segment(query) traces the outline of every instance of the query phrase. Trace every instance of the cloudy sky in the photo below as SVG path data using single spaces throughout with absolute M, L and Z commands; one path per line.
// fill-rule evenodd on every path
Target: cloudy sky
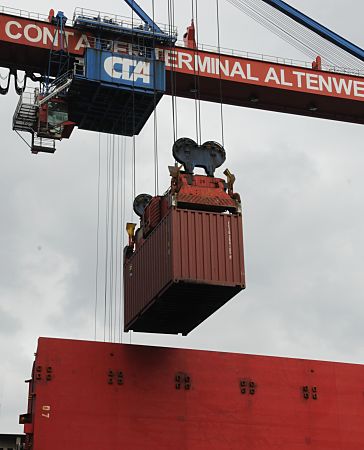
M 236 188 L 243 198 L 247 289 L 187 337 L 150 336 L 141 334 L 122 335 L 123 342 L 318 359 L 363 363 L 364 317 L 363 287 L 364 219 L 364 168 L 363 129 L 360 125 L 339 123 L 226 106 L 223 110 L 225 130 L 226 164 L 237 177 Z M 11 131 L 11 119 L 18 99 L 13 90 L 0 99 L 1 162 L 0 167 L 0 359 L 0 433 L 19 432 L 18 415 L 26 410 L 26 385 L 39 335 L 94 340 L 98 183 L 98 160 L 101 159 L 98 300 L 96 338 L 103 339 L 104 332 L 101 296 L 105 258 L 106 160 L 110 141 L 103 135 L 99 152 L 98 134 L 76 130 L 70 141 L 60 143 L 54 156 L 45 155 L 33 156 L 16 134 Z M 295 50 L 237 11 L 228 2 L 221 0 L 221 46 L 278 56 L 306 59 Z M 363 47 L 362 20 L 364 8 L 354 0 L 340 1 L 290 0 L 292 4 Z M 153 125 L 151 120 L 136 140 L 136 192 L 154 192 Z M 172 129 L 170 98 L 164 98 L 158 107 L 159 191 L 169 187 L 167 165 L 171 163 Z M 131 142 L 117 139 L 115 143 L 115 156 L 125 174 L 125 193 L 115 197 L 115 215 L 121 230 L 115 239 L 124 234 L 122 220 L 131 220 Z M 200 0 L 199 5 L 199 37 L 201 42 L 216 45 L 217 35 L 212 0 Z M 202 140 L 221 140 L 220 110 L 218 105 L 202 104 Z M 178 136 L 195 137 L 193 101 L 178 100 Z M 86 4 L 75 5 L 69 0 L 50 4 L 44 0 L 33 0 L 32 10 L 47 14 L 50 7 L 63 10 L 70 18 L 76 5 L 98 10 L 99 1 L 89 0 Z M 176 2 L 176 22 L 181 37 L 191 18 L 190 2 Z M 120 2 L 103 0 L 104 11 L 128 15 L 128 9 Z M 156 0 L 156 16 L 160 22 L 167 22 L 167 0 Z M 29 10 L 29 1 L 18 0 L 6 5 Z M 151 0 L 142 0 L 141 5 L 150 11 Z

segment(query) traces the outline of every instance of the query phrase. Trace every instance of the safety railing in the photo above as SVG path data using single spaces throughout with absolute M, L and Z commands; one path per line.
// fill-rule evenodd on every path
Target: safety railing
M 32 131 L 36 115 L 35 111 L 37 107 L 35 103 L 35 99 L 37 95 L 38 91 L 34 89 L 28 89 L 23 91 L 20 97 L 16 108 L 14 113 L 12 122 L 13 126 L 13 130 L 24 131 Z
M 88 41 L 91 48 L 109 51 L 115 53 L 119 53 L 142 57 L 150 58 L 154 57 L 158 60 L 164 60 L 165 51 L 170 49 L 162 48 L 153 49 L 145 46 L 122 41 L 93 38 L 89 37 Z M 312 62 L 263 54 L 252 52 L 221 47 L 220 48 L 204 44 L 198 44 L 198 50 L 201 51 L 216 53 L 225 56 L 230 56 L 260 61 L 265 62 L 292 66 L 301 68 L 312 69 Z M 337 66 L 326 64 L 322 64 L 322 70 L 324 71 L 362 77 L 364 77 L 364 70 L 359 70 L 351 68 Z M 185 47 L 182 41 L 175 44 L 180 48 Z
M 99 50 L 107 51 L 113 53 L 118 53 L 132 56 L 140 58 L 161 60 L 165 60 L 165 48 L 154 48 L 147 46 L 141 44 L 121 41 L 104 39 L 89 37 L 88 39 L 89 47 L 94 49 Z
M 62 85 L 64 85 L 67 81 L 73 77 L 73 70 L 70 70 L 62 74 L 57 78 L 54 79 L 50 84 L 50 89 L 53 90 L 57 89 L 58 88 Z
M 199 43 L 198 48 L 201 51 L 219 53 L 222 55 L 239 57 L 261 61 L 310 69 L 312 68 L 312 63 L 302 60 L 287 58 L 228 48 Z M 116 25 L 122 27 L 131 28 L 145 27 L 144 23 L 136 17 L 129 18 L 118 15 L 104 13 L 83 8 L 76 8 L 73 17 L 73 24 L 78 17 L 93 20 Z M 125 44 L 125 50 L 122 42 L 107 40 L 98 40 L 97 42 L 102 44 L 100 48 L 116 52 L 134 54 L 152 54 L 152 49 L 135 50 L 135 48 L 131 49 L 130 44 Z M 48 21 L 48 16 L 42 14 L 0 5 L 0 14 L 6 14 L 35 20 Z M 325 71 L 355 76 L 364 77 L 364 70 L 351 68 L 322 63 L 322 70 Z M 177 28 L 164 24 L 158 24 L 162 31 L 173 37 L 177 37 Z M 96 49 L 96 44 L 95 40 L 91 39 L 90 46 Z M 176 42 L 178 46 L 182 47 L 185 45 L 181 42 Z
M 48 21 L 48 16 L 46 15 L 28 11 L 20 9 L 18 9 L 0 5 L 0 14 L 6 14 L 19 17 L 26 18 L 34 20 Z
M 152 31 L 146 24 L 137 17 L 126 17 L 119 15 L 92 10 L 84 8 L 76 8 L 73 17 L 73 24 L 74 26 L 83 21 L 88 20 L 90 24 L 112 26 L 133 30 L 137 30 Z M 168 36 L 175 38 L 177 37 L 177 28 L 169 25 L 157 23 L 158 27 Z
M 28 88 L 24 90 L 19 98 L 18 104 L 15 113 L 19 112 L 20 109 L 22 104 L 31 105 L 35 105 L 36 103 L 36 99 L 39 93 L 39 90 L 35 88 Z
M 202 44 L 198 43 L 198 49 L 202 51 L 218 53 L 222 55 L 239 57 L 244 58 L 285 65 L 289 65 L 297 67 L 312 69 L 312 62 L 281 57 L 234 49 L 214 46 L 206 44 Z M 364 77 L 364 68 L 362 70 L 327 64 L 323 63 L 322 66 L 322 70 L 332 72 Z M 177 42 L 176 45 L 182 47 L 184 46 L 183 42 Z

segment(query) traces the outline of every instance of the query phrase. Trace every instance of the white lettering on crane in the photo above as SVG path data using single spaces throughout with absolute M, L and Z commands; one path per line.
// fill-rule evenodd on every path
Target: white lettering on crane
M 197 72 L 202 76 L 220 76 L 240 82 L 245 82 L 249 80 L 262 84 L 285 87 L 290 89 L 310 91 L 326 95 L 355 98 L 362 100 L 364 96 L 364 82 L 360 79 L 338 74 L 332 74 L 318 71 L 314 73 L 299 68 L 295 70 L 277 65 L 269 65 L 263 62 L 264 66 L 257 62 L 248 62 L 243 59 L 200 53 L 195 55 L 189 51 L 178 48 L 170 50 L 156 48 L 155 50 L 158 60 L 164 60 L 167 69 L 172 67 L 180 71 L 193 74 Z M 8 40 L 20 42 L 27 41 L 28 45 L 49 47 L 53 45 L 57 48 L 60 44 L 60 37 L 52 25 L 39 25 L 35 23 L 25 23 L 15 20 L 8 20 L 4 25 L 5 36 Z M 112 59 L 105 60 L 105 69 L 109 76 L 130 81 L 140 81 L 150 84 L 150 63 L 141 61 L 132 61 L 126 58 L 119 62 L 114 54 Z M 79 52 L 86 48 L 92 47 L 88 36 L 71 31 L 64 31 L 65 41 L 73 48 L 69 48 L 70 52 Z M 112 51 L 120 55 L 127 54 L 133 54 L 133 46 L 129 43 L 114 41 Z M 120 63 L 121 67 L 117 67 Z
M 351 93 L 353 81 L 351 80 L 347 80 L 340 78 L 339 80 L 335 78 L 333 78 L 333 83 L 337 93 L 339 94 L 343 93 L 342 92 L 343 89 L 347 95 L 350 95 Z
M 220 61 L 218 73 L 216 74 L 220 74 L 220 70 L 225 76 L 230 76 L 230 67 L 228 59 L 223 62 L 224 61 Z
M 319 90 L 323 92 L 324 91 L 326 90 L 328 93 L 332 93 L 332 78 L 330 77 L 328 77 L 327 81 L 326 78 L 324 76 L 320 75 L 319 78 Z
M 286 81 L 285 76 L 285 70 L 283 69 L 281 69 L 281 80 L 280 80 L 282 85 L 287 86 L 293 86 L 293 83 Z
M 86 48 L 90 47 L 90 44 L 86 34 L 82 34 L 77 43 L 75 47 L 76 52 L 82 48 Z
M 5 32 L 7 36 L 13 39 L 20 39 L 22 35 L 21 34 L 20 32 L 19 32 L 15 34 L 11 31 L 11 28 L 12 26 L 17 28 L 18 30 L 22 28 L 21 24 L 19 22 L 15 21 L 10 21 L 6 23 L 5 28 Z
M 307 88 L 313 90 L 319 90 L 319 88 L 318 75 L 314 74 L 307 74 L 307 78 L 306 76 L 307 82 Z
M 211 73 L 211 61 L 210 63 L 211 58 L 207 57 L 202 57 L 198 55 L 196 55 L 195 58 L 195 69 L 197 72 L 201 72 L 203 73 L 208 72 L 206 73 Z
M 358 97 L 364 97 L 364 82 L 354 81 L 354 95 Z
M 259 81 L 259 78 L 252 75 L 251 66 L 251 64 L 247 64 L 247 79 L 254 81 Z
M 191 55 L 189 53 L 179 52 L 178 55 L 178 64 L 179 68 L 182 68 L 184 64 L 188 69 L 192 71 L 193 69 L 193 67 L 191 63 L 193 59 Z
M 54 39 L 55 41 L 55 36 L 54 36 L 49 28 L 44 28 L 43 33 L 43 41 L 42 41 L 44 45 L 47 45 L 48 43 L 53 44 Z M 54 45 L 58 46 L 58 43 L 54 42 Z M 58 33 L 57 35 L 57 41 L 58 39 Z
M 74 36 L 74 32 L 69 31 L 65 31 L 65 39 L 67 47 L 69 46 L 69 37 Z
M 24 37 L 30 42 L 36 43 L 41 41 L 42 39 L 42 29 L 38 26 L 34 24 L 29 24 L 24 27 Z M 31 36 L 30 32 L 31 30 L 35 30 L 36 33 L 35 36 Z
M 131 59 L 127 58 L 110 56 L 104 59 L 104 69 L 107 74 L 111 77 L 117 79 L 123 79 L 123 80 L 136 82 L 141 79 L 143 83 L 150 84 L 150 63 L 144 61 L 140 61 L 136 62 Z M 121 70 L 117 70 L 116 66 L 121 66 Z
M 246 76 L 241 65 L 238 61 L 236 61 L 233 66 L 233 68 L 231 71 L 230 76 L 233 77 L 239 74 L 242 79 L 246 79 Z
M 272 67 L 270 67 L 268 71 L 265 79 L 265 83 L 269 83 L 270 81 L 274 81 L 276 84 L 281 85 L 280 80 L 274 68 Z
M 294 71 L 292 73 L 297 76 L 297 84 L 299 88 L 302 88 L 302 79 L 306 74 L 304 72 Z

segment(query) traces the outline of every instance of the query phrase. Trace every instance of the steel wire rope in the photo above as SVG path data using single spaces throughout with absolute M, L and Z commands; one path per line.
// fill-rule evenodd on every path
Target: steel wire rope
M 310 57 L 316 57 L 318 53 L 325 59 L 334 65 L 339 67 L 343 66 L 347 66 L 360 71 L 360 66 L 356 65 L 361 62 L 355 58 L 353 58 L 346 52 L 302 25 L 297 23 L 276 10 L 269 5 L 248 1 L 250 0 L 228 0 L 229 3 L 235 6 L 265 27 Z M 268 16 L 273 16 L 277 22 L 268 19 Z
M 136 164 L 136 153 L 135 130 L 135 72 L 133 69 L 132 92 L 132 133 L 133 131 L 132 138 L 132 174 L 131 179 L 132 177 L 132 201 L 134 201 L 136 194 L 136 176 L 135 172 Z M 132 61 L 134 67 L 134 37 L 135 39 L 134 32 L 134 10 L 132 10 L 132 25 L 133 23 L 132 32 Z M 133 222 L 133 208 L 131 208 L 131 222 Z M 131 333 L 130 335 L 130 345 L 131 343 Z
M 335 57 L 337 61 L 337 64 L 343 64 L 354 67 L 356 63 L 360 63 L 360 61 L 339 47 L 325 39 L 310 29 L 288 17 L 271 6 L 261 1 L 258 2 L 250 0 L 236 0 L 247 5 L 252 9 L 256 11 L 260 11 L 264 17 L 273 16 L 275 20 L 275 24 L 279 22 L 280 26 L 295 35 L 296 38 L 306 45 L 311 46 L 316 53 L 320 53 L 324 58 L 329 60 L 330 58 Z
M 110 187 L 109 182 L 110 176 L 109 178 L 110 172 L 110 157 L 109 138 L 109 134 L 106 137 L 106 145 L 107 149 L 106 154 L 106 195 L 105 218 L 105 257 L 104 280 L 104 328 L 103 332 L 104 332 L 103 338 L 106 342 L 106 334 L 107 312 L 107 297 L 108 267 L 108 261 L 109 257 L 108 253 L 109 233 L 109 191 Z
M 122 222 L 124 226 L 126 218 L 126 210 L 125 206 L 126 198 L 126 138 L 124 135 L 123 139 L 123 143 L 122 148 L 123 148 L 122 169 L 122 181 L 123 179 L 122 186 Z M 123 341 L 123 337 L 124 315 L 124 302 L 122 301 L 124 298 L 124 289 L 123 270 L 120 278 L 121 302 L 121 311 L 120 320 L 121 324 L 120 329 L 120 343 L 124 342 Z M 123 267 L 123 252 L 125 244 L 125 232 L 122 235 L 122 242 L 121 251 L 120 255 L 121 267 Z
M 313 49 L 308 49 L 307 47 L 300 43 L 300 41 L 293 37 L 287 32 L 278 26 L 272 21 L 268 20 L 266 16 L 259 13 L 254 10 L 247 5 L 243 4 L 237 0 L 228 0 L 229 3 L 235 6 L 240 10 L 245 13 L 266 28 L 292 45 L 297 49 L 305 54 L 311 58 L 314 57 L 315 53 Z
M 315 56 L 316 52 L 312 49 L 308 48 L 299 41 L 299 40 L 292 36 L 286 31 L 278 26 L 273 22 L 269 20 L 263 15 L 258 13 L 250 8 L 246 5 L 241 3 L 237 0 L 226 0 L 230 3 L 235 6 L 240 10 L 245 13 L 263 26 L 284 40 L 292 45 L 297 49 L 305 54 L 311 58 Z
M 276 10 L 270 5 L 263 3 L 264 8 L 268 11 L 273 11 L 276 17 L 284 18 L 285 23 L 291 26 L 295 24 L 297 32 L 296 36 L 299 38 L 303 35 L 314 48 L 317 52 L 317 49 L 322 52 L 324 57 L 329 60 L 334 55 L 342 66 L 344 64 L 351 67 L 363 67 L 363 62 L 340 47 L 329 41 L 320 35 L 319 35 L 312 30 L 299 23 L 298 23 L 291 18 Z M 256 5 L 262 4 L 262 2 L 258 2 Z M 249 0 L 251 4 L 251 0 Z
M 170 68 L 171 99 L 172 111 L 172 121 L 173 139 L 174 143 L 177 140 L 178 128 L 177 100 L 176 99 L 176 77 L 175 64 L 176 52 L 172 43 L 172 41 L 168 51 L 169 52 L 168 57 Z M 172 35 L 175 28 L 174 13 L 174 0 L 168 0 L 168 25 L 170 33 Z
M 117 225 L 118 233 L 118 239 L 117 244 L 118 254 L 117 274 L 118 276 L 116 286 L 117 291 L 118 307 L 118 312 L 117 317 L 118 321 L 117 334 L 116 333 L 118 343 L 120 340 L 119 335 L 120 337 L 121 317 L 122 305 L 121 278 L 123 273 L 122 262 L 121 257 L 123 248 L 122 243 L 122 228 L 123 224 L 122 219 L 122 211 L 123 207 L 122 200 L 122 143 L 121 136 L 118 136 L 118 152 L 119 156 L 118 165 L 118 203 L 119 207 L 118 212 L 118 227 Z
M 133 70 L 132 87 L 132 200 L 134 200 L 136 195 L 136 149 L 135 126 L 135 70 Z M 133 69 L 135 64 L 135 44 L 134 21 L 134 9 L 132 9 L 132 63 Z M 133 210 L 131 207 L 131 223 L 133 220 Z
M 194 49 L 194 82 L 195 104 L 195 117 L 196 139 L 197 143 L 200 145 L 202 140 L 201 135 L 201 116 L 200 93 L 200 79 L 199 81 L 200 73 L 200 67 L 198 49 L 198 21 L 197 0 L 191 0 L 191 10 L 193 23 L 195 24 L 195 36 L 196 46 Z M 197 64 L 197 70 L 195 69 Z
M 120 199 L 119 195 L 120 177 L 120 136 L 117 136 L 117 153 L 116 186 L 116 230 L 115 253 L 115 262 L 114 285 L 114 342 L 116 342 L 116 336 L 118 336 L 117 329 L 117 319 L 119 316 L 118 311 L 120 303 L 118 300 L 118 287 L 119 271 L 120 273 L 119 266 L 120 240 L 119 234 L 120 232 L 120 214 L 119 207 Z
M 99 267 L 99 247 L 100 225 L 100 191 L 101 169 L 101 134 L 99 131 L 98 136 L 98 165 L 97 188 L 97 214 L 96 237 L 96 256 L 95 279 L 95 296 L 94 319 L 94 339 L 97 340 L 97 320 L 98 298 L 98 289 Z
M 114 221 L 115 225 L 115 229 L 114 254 L 114 264 L 113 287 L 114 304 L 113 317 L 113 342 L 116 342 L 117 331 L 116 327 L 117 319 L 118 299 L 117 295 L 118 277 L 118 260 L 119 226 L 120 226 L 119 221 L 119 178 L 120 174 L 119 169 L 119 161 L 120 157 L 119 152 L 119 145 L 118 136 L 115 136 L 115 150 L 116 154 L 115 167 L 115 194 L 116 212 Z
M 111 151 L 111 194 L 110 217 L 110 259 L 109 282 L 109 339 L 112 343 L 113 337 L 113 320 L 114 298 L 113 294 L 114 274 L 114 243 L 115 239 L 114 232 L 114 213 L 115 181 L 115 136 L 113 133 L 110 137 Z
M 198 111 L 198 120 L 200 145 L 202 144 L 202 137 L 201 116 L 201 102 L 200 81 L 200 65 L 198 61 L 198 72 L 197 83 Z M 199 28 L 198 7 L 198 1 L 196 0 L 195 1 L 196 24 L 195 30 L 196 42 L 196 46 L 198 50 L 199 42 Z M 200 61 L 200 59 L 197 60 Z
M 218 56 L 219 70 L 218 68 L 219 76 L 219 82 L 220 104 L 220 113 L 221 131 L 221 135 L 222 145 L 224 148 L 224 126 L 223 103 L 223 97 L 222 80 L 222 76 L 220 68 L 221 66 L 221 58 L 220 25 L 220 17 L 219 4 L 219 0 L 216 0 L 216 10 L 217 32 L 217 36 L 218 52 L 219 58 Z
M 159 193 L 159 172 L 158 167 L 159 163 L 158 152 L 158 139 L 157 116 L 157 112 L 156 108 L 157 104 L 157 92 L 156 88 L 157 72 L 157 63 L 156 59 L 157 57 L 155 33 L 155 29 L 153 26 L 153 34 L 152 57 L 153 70 L 154 86 L 153 101 L 154 99 L 153 122 L 153 129 L 154 137 L 153 141 L 154 149 L 154 190 L 156 197 Z M 156 1 L 152 0 L 152 15 L 153 21 L 155 24 L 155 2 Z
M 123 162 L 125 154 L 124 149 L 123 143 L 123 139 L 119 135 L 119 155 L 120 153 L 119 168 L 120 177 L 119 180 L 119 201 L 120 207 L 119 216 L 120 220 L 119 231 L 120 231 L 119 238 L 119 280 L 118 285 L 119 297 L 118 295 L 119 301 L 118 326 L 118 342 L 121 343 L 122 341 L 122 328 L 123 306 L 123 292 L 122 288 L 123 268 L 123 260 L 122 260 L 124 244 L 124 234 L 122 233 L 124 222 L 124 210 L 123 187 L 124 180 L 123 177 Z

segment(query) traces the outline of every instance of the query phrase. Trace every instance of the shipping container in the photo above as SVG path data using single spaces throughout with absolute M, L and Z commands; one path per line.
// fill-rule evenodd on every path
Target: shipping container
M 360 365 L 227 353 L 45 338 L 40 338 L 30 385 L 28 413 L 20 417 L 28 437 L 26 450 L 132 450 L 364 450 L 364 405 L 363 392 L 364 366 Z
M 171 208 L 167 214 L 129 258 L 126 259 L 124 267 L 124 294 L 125 330 L 156 333 L 187 334 L 222 306 L 245 287 L 242 220 L 241 214 L 216 213 L 204 211 Z

